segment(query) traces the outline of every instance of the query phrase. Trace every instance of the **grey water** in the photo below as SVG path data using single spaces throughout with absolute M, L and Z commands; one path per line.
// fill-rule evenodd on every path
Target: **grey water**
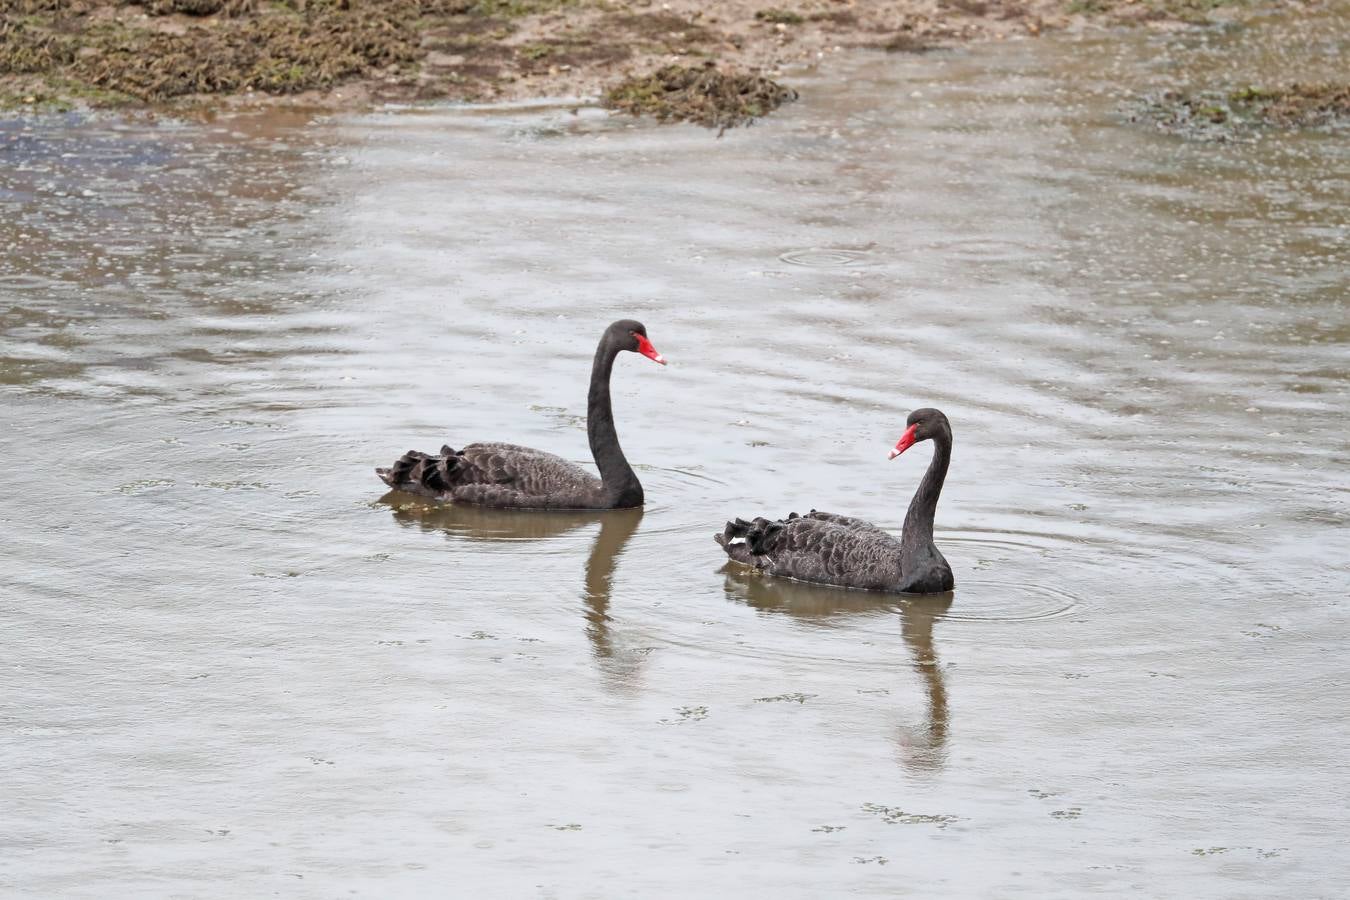
M 1347 646 L 1350 563 L 1347 144 L 1337 133 L 1270 134 L 1224 144 L 1191 142 L 1127 120 L 1131 94 L 1267 66 L 1325 75 L 1344 51 L 1344 15 L 1276 53 L 1258 30 L 1071 36 L 907 57 L 860 55 L 798 78 L 802 101 L 724 138 L 560 105 L 395 110 L 360 116 L 240 115 L 192 125 L 85 116 L 0 120 L 0 797 L 0 894 L 17 897 L 832 896 L 1341 896 L 1350 891 Z M 388 497 L 371 470 L 408 449 L 507 439 L 585 462 L 585 380 L 600 331 L 620 316 L 642 319 L 670 367 L 626 356 L 613 376 L 619 433 L 646 486 L 647 509 L 609 514 L 508 514 Z M 711 537 L 728 517 L 828 509 L 898 528 L 930 449 L 886 462 L 910 409 L 943 408 L 957 437 L 936 535 L 958 581 L 952 596 L 888 598 L 773 581 L 727 565 Z

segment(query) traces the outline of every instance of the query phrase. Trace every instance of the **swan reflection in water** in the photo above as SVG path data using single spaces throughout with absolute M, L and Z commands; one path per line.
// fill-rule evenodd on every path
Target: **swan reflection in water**
M 904 766 L 912 771 L 933 771 L 942 768 L 946 761 L 949 726 L 948 696 L 942 667 L 933 644 L 934 624 L 945 615 L 953 600 L 954 593 L 915 595 L 886 595 L 766 577 L 743 566 L 730 564 L 723 567 L 726 594 L 731 599 L 762 611 L 787 614 L 799 620 L 824 624 L 849 616 L 879 617 L 891 613 L 899 615 L 902 638 L 909 652 L 911 666 L 923 682 L 926 700 L 926 713 L 924 723 L 917 727 L 899 727 L 896 740 Z
M 636 678 L 642 654 L 616 650 L 610 627 L 612 620 L 609 612 L 614 573 L 619 559 L 643 517 L 643 508 L 601 511 L 512 510 L 432 502 L 403 492 L 389 491 L 378 502 L 389 507 L 396 521 L 403 525 L 448 534 L 468 541 L 503 542 L 553 539 L 588 526 L 599 528 L 585 564 L 584 587 L 586 634 L 597 662 L 606 673 L 619 683 Z

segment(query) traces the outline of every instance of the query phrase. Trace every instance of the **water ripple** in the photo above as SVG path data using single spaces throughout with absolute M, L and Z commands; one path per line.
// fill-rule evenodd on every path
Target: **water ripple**
M 780 255 L 780 260 L 789 264 L 811 268 L 832 268 L 856 266 L 868 263 L 872 258 L 868 251 L 843 248 L 818 248 L 814 247 L 788 251 Z

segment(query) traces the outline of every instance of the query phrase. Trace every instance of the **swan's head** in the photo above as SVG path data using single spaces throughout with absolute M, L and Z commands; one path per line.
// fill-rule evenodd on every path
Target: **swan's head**
M 666 365 L 667 361 L 656 349 L 648 338 L 645 326 L 634 320 L 620 320 L 609 326 L 607 337 L 620 349 L 639 353 L 662 365 Z
M 950 438 L 950 425 L 945 415 L 939 410 L 932 408 L 924 408 L 913 411 L 907 419 L 907 428 L 887 457 L 892 460 L 920 441 L 931 439 L 944 434 Z

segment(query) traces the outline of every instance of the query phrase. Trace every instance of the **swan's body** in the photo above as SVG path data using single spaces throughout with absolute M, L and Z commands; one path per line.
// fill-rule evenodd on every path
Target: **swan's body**
M 389 468 L 375 471 L 389 487 L 441 500 L 502 508 L 537 509 L 610 509 L 642 506 L 645 498 L 641 484 L 624 455 L 614 426 L 610 399 L 609 380 L 616 354 L 624 350 L 639 352 L 664 365 L 664 360 L 647 339 L 642 323 L 626 320 L 613 323 L 601 338 L 594 360 L 588 402 L 587 436 L 600 474 L 599 478 L 554 454 L 513 444 L 495 442 L 470 444 L 457 451 L 445 445 L 437 455 L 409 450 Z
M 910 505 L 900 539 L 862 519 L 812 510 L 806 517 L 793 513 L 785 519 L 773 521 L 762 518 L 729 521 L 722 533 L 715 536 L 730 558 L 773 575 L 844 587 L 885 592 L 930 593 L 949 591 L 955 586 L 950 567 L 933 542 L 933 518 L 950 459 L 951 431 L 945 416 L 939 410 L 927 409 L 911 413 L 906 433 L 892 453 L 892 458 L 919 440 L 932 439 L 936 445 L 933 460 Z
M 508 443 L 489 442 L 471 444 L 458 451 L 444 445 L 438 455 L 408 451 L 390 469 L 377 469 L 377 473 L 390 487 L 440 500 L 500 508 L 567 509 L 614 508 L 614 504 L 606 494 L 602 481 L 573 463 L 551 453 Z M 644 501 L 639 484 L 636 495 L 618 498 L 621 506 L 640 506 Z

